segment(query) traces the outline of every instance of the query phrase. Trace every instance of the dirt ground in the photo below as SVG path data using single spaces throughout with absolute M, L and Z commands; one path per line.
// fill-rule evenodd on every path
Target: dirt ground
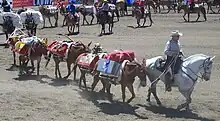
M 1 74 L 0 85 L 0 121 L 47 121 L 51 120 L 62 121 L 130 121 L 138 120 L 137 121 L 145 120 L 156 121 L 207 121 L 220 120 L 220 91 L 219 87 L 220 57 L 220 43 L 218 38 L 220 38 L 220 25 L 219 15 L 215 14 L 208 14 L 208 22 L 197 22 L 185 23 L 182 18 L 182 13 L 178 14 L 172 12 L 169 14 L 151 14 L 154 22 L 153 27 L 148 27 L 135 29 L 131 26 L 136 26 L 136 20 L 130 16 L 120 18 L 119 22 L 115 23 L 113 31 L 115 34 L 98 37 L 100 30 L 100 25 L 84 26 L 80 26 L 80 34 L 69 36 L 76 40 L 80 40 L 85 43 L 93 42 L 93 47 L 95 42 L 99 42 L 108 52 L 118 49 L 130 50 L 134 51 L 139 61 L 143 58 L 150 58 L 158 55 L 162 55 L 166 41 L 169 39 L 170 31 L 178 29 L 185 35 L 179 39 L 183 48 L 186 57 L 198 53 L 202 53 L 212 56 L 216 56 L 213 67 L 211 80 L 207 82 L 199 80 L 192 95 L 192 105 L 191 103 L 192 112 L 177 112 L 176 107 L 181 103 L 183 103 L 184 99 L 175 87 L 171 93 L 164 93 L 164 84 L 160 82 L 157 89 L 158 94 L 163 106 L 158 106 L 153 97 L 151 104 L 146 102 L 148 87 L 137 89 L 138 79 L 135 83 L 135 89 L 136 97 L 129 105 L 121 103 L 122 102 L 120 86 L 112 86 L 113 99 L 115 100 L 115 103 L 108 102 L 105 95 L 99 92 L 102 85 L 99 83 L 94 92 L 88 92 L 78 88 L 78 82 L 74 81 L 72 85 L 68 84 L 73 78 L 72 74 L 68 81 L 55 79 L 54 70 L 54 63 L 52 60 L 46 70 L 44 67 L 46 61 L 42 58 L 40 78 L 35 76 L 22 77 L 18 77 L 18 68 L 11 66 L 13 59 L 10 49 L 0 48 L 0 70 Z M 62 18 L 59 18 L 59 28 L 51 28 L 39 29 L 43 26 L 41 24 L 36 34 L 40 37 L 47 37 L 49 40 L 62 39 L 66 38 L 56 34 L 63 34 L 67 33 L 67 27 L 61 27 Z M 67 69 L 65 63 L 61 63 L 61 70 L 63 76 L 67 74 Z M 87 77 L 87 85 L 91 86 L 92 78 L 89 74 Z M 5 36 L 1 34 L 0 41 L 2 44 L 5 40 Z M 191 16 L 191 20 L 196 20 L 196 14 Z M 126 93 L 127 100 L 131 96 L 130 93 Z M 76 75 L 79 77 L 79 70 Z M 203 16 L 199 19 L 203 21 Z

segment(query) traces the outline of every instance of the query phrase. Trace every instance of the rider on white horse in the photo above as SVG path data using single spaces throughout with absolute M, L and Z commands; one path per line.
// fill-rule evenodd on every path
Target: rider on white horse
M 171 84 L 173 79 L 172 75 L 177 73 L 178 72 L 178 68 L 175 66 L 179 66 L 181 61 L 181 57 L 178 56 L 184 54 L 180 51 L 182 51 L 180 46 L 179 37 L 183 35 L 182 33 L 181 33 L 177 30 L 176 30 L 172 32 L 171 36 L 171 40 L 167 41 L 165 48 L 164 53 L 165 54 L 167 58 L 166 62 L 164 66 L 164 70 L 165 68 L 167 71 L 170 66 L 172 71 L 171 73 L 167 72 L 165 76 L 166 78 L 166 91 L 171 91 Z

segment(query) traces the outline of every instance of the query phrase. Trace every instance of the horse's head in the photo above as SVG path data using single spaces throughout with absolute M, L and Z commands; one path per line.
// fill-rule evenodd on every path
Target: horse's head
M 210 80 L 212 67 L 213 66 L 212 63 L 213 65 L 213 60 L 215 57 L 216 56 L 212 57 L 208 57 L 207 60 L 206 58 L 202 65 L 202 69 L 203 68 L 201 72 L 202 76 L 203 79 L 207 81 Z
M 13 32 L 13 31 L 15 28 L 13 24 L 13 21 L 11 17 L 9 16 L 4 16 L 3 19 L 3 30 L 5 31 L 9 31 Z

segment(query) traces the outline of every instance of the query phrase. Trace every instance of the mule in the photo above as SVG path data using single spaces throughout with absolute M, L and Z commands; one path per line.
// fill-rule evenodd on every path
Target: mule
M 80 13 L 81 13 L 83 17 L 83 21 L 82 25 L 84 25 L 85 20 L 88 25 L 90 24 L 91 25 L 92 24 L 96 14 L 95 11 L 96 10 L 95 6 L 89 6 L 81 5 L 83 6 L 79 6 L 79 8 L 78 8 Z M 87 22 L 86 16 L 91 16 L 92 18 L 89 24 L 88 20 Z
M 74 17 L 71 13 L 68 13 L 66 16 L 67 29 L 68 29 L 69 34 L 70 34 L 74 33 L 75 29 L 76 26 L 78 28 L 77 31 L 79 34 L 79 27 L 80 18 L 77 13 L 76 17 Z
M 197 13 L 198 15 L 197 20 L 196 18 L 196 22 L 199 20 L 200 16 L 200 11 L 203 15 L 206 22 L 207 20 L 205 7 L 201 5 L 197 6 L 199 7 L 194 7 L 192 11 L 188 5 L 183 4 L 181 5 L 182 4 L 178 5 L 178 14 L 182 8 L 184 11 L 183 19 L 188 22 L 190 21 L 189 16 L 190 18 L 190 13 Z M 185 17 L 187 13 L 188 15 L 188 19 L 187 21 Z
M 45 28 L 45 18 L 48 18 L 49 22 L 52 28 L 54 26 L 52 25 L 50 17 L 54 17 L 55 21 L 55 27 L 59 26 L 58 25 L 58 18 L 59 14 L 58 13 L 58 9 L 56 12 L 52 13 L 51 13 L 49 9 L 48 10 L 46 6 L 41 6 L 43 5 L 39 6 L 39 10 L 43 16 L 43 28 Z
M 73 44 L 69 49 L 67 58 L 63 59 L 65 58 L 54 53 L 50 52 L 48 56 L 48 61 L 46 63 L 45 68 L 46 68 L 49 62 L 52 55 L 53 55 L 53 59 L 55 63 L 55 75 L 57 79 L 59 74 L 59 78 L 62 78 L 59 67 L 60 62 L 66 61 L 67 65 L 68 72 L 67 76 L 63 77 L 66 79 L 70 76 L 71 73 L 71 65 L 74 64 L 73 70 L 72 71 L 74 71 L 74 80 L 76 80 L 76 68 L 77 68 L 76 64 L 76 60 L 79 55 L 83 53 L 91 52 L 91 49 L 89 48 L 92 42 L 91 42 L 87 45 L 85 45 L 81 42 L 79 42 L 79 44 L 75 46 Z M 57 74 L 58 72 L 58 76 Z
M 113 33 L 112 31 L 114 24 L 113 19 L 114 21 L 114 17 L 113 12 L 108 12 L 100 11 L 98 12 L 99 20 L 99 24 L 101 24 L 101 29 L 100 36 L 104 34 L 103 33 L 105 34 L 105 25 L 108 24 L 109 28 L 110 29 L 108 29 L 110 34 Z
M 19 55 L 20 66 L 19 73 L 20 77 L 23 73 L 24 75 L 24 69 L 27 73 L 28 70 L 26 70 L 27 65 L 30 59 L 32 67 L 32 72 L 36 71 L 35 70 L 34 63 L 35 59 L 37 62 L 37 76 L 39 76 L 40 67 L 41 59 L 41 58 L 43 54 L 46 60 L 47 58 L 47 45 L 48 41 L 49 40 L 45 39 L 45 43 L 41 42 L 34 42 L 31 46 L 33 47 L 30 47 L 30 46 L 26 44 L 24 47 L 24 48 L 28 48 L 27 53 L 27 55 Z
M 36 36 L 37 24 L 36 24 L 32 14 L 31 12 L 30 14 L 26 14 L 25 25 L 26 28 L 28 32 L 29 37 L 30 36 Z
M 3 16 L 3 22 L 2 26 L 3 28 L 3 32 L 4 32 L 6 36 L 6 40 L 8 40 L 9 36 L 7 35 L 10 34 L 15 30 L 15 26 L 13 25 L 13 21 L 11 17 L 9 16 Z
M 136 18 L 138 27 L 140 27 L 140 20 L 143 19 L 144 19 L 143 25 L 141 26 L 144 26 L 146 22 L 146 18 L 149 17 L 150 23 L 149 27 L 150 26 L 152 26 L 153 21 L 151 17 L 151 13 L 152 12 L 148 11 L 145 10 L 143 14 L 141 10 L 139 7 L 135 6 L 134 8 L 133 6 L 132 15 L 132 16 Z
M 135 95 L 133 85 L 136 75 L 140 80 L 140 85 L 144 87 L 146 86 L 146 76 L 147 72 L 146 72 L 144 63 L 140 64 L 137 62 L 130 62 L 127 60 L 126 60 L 122 63 L 121 78 L 119 75 L 119 82 L 121 85 L 122 96 L 123 102 L 125 102 L 126 94 L 125 96 L 125 91 L 126 87 L 127 87 L 132 95 L 132 97 L 127 100 L 127 103 L 130 103 L 135 97 Z M 92 92 L 99 81 L 100 79 L 104 87 L 100 90 L 105 92 L 105 89 L 109 95 L 110 93 L 111 83 L 108 78 L 101 78 L 99 77 L 100 73 L 96 73 L 94 76 L 94 82 L 92 84 Z
M 180 105 L 178 105 L 177 110 L 182 110 L 180 109 L 186 108 L 186 110 L 189 110 L 189 105 L 192 101 L 191 97 L 192 91 L 193 91 L 198 78 L 199 78 L 203 79 L 207 81 L 210 80 L 212 66 L 214 57 L 212 57 L 202 54 L 194 54 L 196 55 L 192 55 L 187 58 L 183 60 L 182 64 L 180 64 L 180 67 L 177 74 L 173 75 L 173 82 L 172 86 L 178 87 L 180 93 L 185 97 L 186 101 L 186 102 Z M 151 85 L 148 91 L 147 101 L 150 102 L 150 97 L 152 92 L 156 100 L 157 104 L 161 105 L 161 103 L 156 93 L 156 86 L 159 80 L 161 80 L 164 84 L 166 80 L 165 76 L 167 72 L 172 73 L 171 72 L 171 68 L 168 68 L 168 71 L 164 73 L 159 69 L 160 65 L 160 61 L 158 60 L 164 60 L 162 56 L 159 56 L 146 60 L 146 67 L 147 75 L 151 83 Z
M 86 74 L 94 75 L 95 74 L 93 69 L 90 69 L 83 66 L 79 64 L 78 63 L 77 61 L 77 66 L 79 67 L 81 74 L 80 75 L 79 84 L 79 88 L 81 88 L 82 82 L 83 81 L 85 89 L 88 90 L 87 88 L 86 81 Z M 97 56 L 99 56 L 99 59 L 103 58 L 106 54 L 107 56 L 107 53 L 92 53 L 95 54 Z M 98 61 L 97 61 L 95 65 L 97 65 Z

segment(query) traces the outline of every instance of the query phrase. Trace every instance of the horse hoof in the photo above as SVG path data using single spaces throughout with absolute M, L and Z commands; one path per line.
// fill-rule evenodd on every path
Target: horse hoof
M 182 105 L 178 105 L 180 106 L 177 106 L 177 111 L 181 111 L 182 107 L 183 109 Z
M 150 101 L 149 97 L 148 99 L 146 99 L 147 102 L 151 102 Z

